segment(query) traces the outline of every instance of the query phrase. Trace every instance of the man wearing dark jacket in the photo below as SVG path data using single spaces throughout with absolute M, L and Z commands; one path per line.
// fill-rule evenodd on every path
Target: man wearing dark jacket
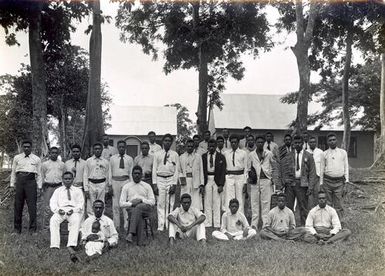
M 226 160 L 224 156 L 220 153 L 216 151 L 217 143 L 213 138 L 208 141 L 208 152 L 202 155 L 202 160 L 204 176 L 205 194 L 204 202 L 204 206 L 206 218 L 205 223 L 206 227 L 211 227 L 220 228 L 220 223 L 221 197 L 220 195 L 223 191 L 225 181 L 226 169 Z

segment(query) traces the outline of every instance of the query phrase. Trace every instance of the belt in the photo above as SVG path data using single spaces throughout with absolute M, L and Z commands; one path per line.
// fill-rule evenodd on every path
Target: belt
M 158 177 L 165 178 L 173 177 L 173 175 L 164 176 L 162 175 L 157 174 Z
M 16 172 L 16 176 L 19 178 L 22 178 L 28 180 L 34 180 L 36 176 L 35 173 L 29 172 L 23 172 L 19 171 L 21 172 Z
M 329 176 L 325 174 L 324 175 L 324 179 L 326 179 L 334 181 L 344 181 L 345 179 L 345 177 L 343 176 L 339 177 L 335 177 Z
M 207 172 L 207 175 L 211 175 L 214 176 L 215 174 L 215 172 Z
M 226 173 L 229 175 L 240 175 L 244 174 L 244 170 L 237 170 L 235 171 L 227 171 Z
M 102 178 L 104 179 L 88 179 L 88 181 L 94 184 L 97 184 L 102 183 L 106 181 L 106 178 Z
M 129 179 L 129 176 L 128 175 L 125 175 L 121 176 L 112 176 L 112 180 L 117 181 L 125 181 Z
M 57 183 L 54 183 L 44 182 L 44 186 L 53 187 L 58 187 L 62 185 L 62 183 L 61 182 Z
M 193 177 L 192 172 L 190 173 L 191 172 L 187 173 L 186 172 L 186 177 L 192 178 Z

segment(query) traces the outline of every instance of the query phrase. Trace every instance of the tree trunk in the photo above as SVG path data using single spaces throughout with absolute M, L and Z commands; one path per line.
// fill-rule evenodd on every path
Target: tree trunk
M 67 155 L 66 138 L 66 114 L 64 104 L 64 96 L 63 94 L 60 100 L 60 106 L 59 125 L 59 139 L 61 151 L 61 157 L 65 160 L 67 159 Z
M 349 93 L 349 83 L 350 73 L 352 54 L 352 46 L 353 42 L 352 33 L 349 29 L 348 31 L 346 41 L 346 53 L 345 60 L 343 77 L 342 84 L 342 95 L 343 117 L 344 130 L 343 135 L 342 148 L 349 152 L 350 140 L 351 129 L 350 118 Z
M 385 53 L 382 53 L 381 56 L 381 82 L 380 101 L 380 112 L 381 130 L 381 137 L 385 144 Z M 382 148 L 385 149 L 385 147 Z
M 101 57 L 102 45 L 101 22 L 100 0 L 89 2 L 91 3 L 93 11 L 93 23 L 90 41 L 90 72 L 87 101 L 85 125 L 85 129 L 83 139 L 83 156 L 86 157 L 89 155 L 90 148 L 95 142 L 99 141 L 104 133 L 101 97 Z
M 32 82 L 32 90 L 33 122 L 33 132 L 32 136 L 34 150 L 35 154 L 41 157 L 48 153 L 47 140 L 48 135 L 47 124 L 47 95 L 45 81 L 45 75 L 43 57 L 43 53 L 41 41 L 41 3 L 36 1 L 36 9 L 32 11 L 29 20 L 29 47 Z

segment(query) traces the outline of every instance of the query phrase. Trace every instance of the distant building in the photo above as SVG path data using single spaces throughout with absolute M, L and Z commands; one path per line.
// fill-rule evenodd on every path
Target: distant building
M 156 134 L 156 142 L 161 145 L 162 136 L 167 133 L 170 133 L 175 138 L 177 134 L 177 111 L 175 107 L 149 106 L 127 106 L 113 105 L 111 108 L 111 122 L 110 120 L 111 127 L 106 132 L 110 137 L 110 144 L 116 147 L 119 140 L 125 140 L 127 144 L 127 154 L 134 158 L 136 156 L 140 153 L 140 145 L 142 141 L 148 141 L 147 135 L 149 131 L 154 131 Z M 172 149 L 175 149 L 174 144 Z
M 242 134 L 244 126 L 248 126 L 253 129 L 252 134 L 263 134 L 269 131 L 273 133 L 275 142 L 279 145 L 283 145 L 283 138 L 285 134 L 289 132 L 289 126 L 296 117 L 296 105 L 291 105 L 279 102 L 282 95 L 235 94 L 223 94 L 222 98 L 224 105 L 222 111 L 216 107 L 210 111 L 209 120 L 209 130 L 214 134 L 221 135 L 224 128 L 229 129 L 230 133 Z M 350 166 L 358 168 L 371 166 L 374 161 L 374 151 L 375 135 L 374 131 L 363 131 L 357 128 L 353 128 L 351 134 L 350 148 L 348 152 Z M 320 130 L 313 130 L 316 128 L 309 126 L 308 129 L 309 136 L 316 136 L 318 143 L 318 147 L 324 150 L 327 148 L 326 139 L 327 133 L 332 131 L 336 133 L 339 141 L 341 144 L 343 132 L 343 126 L 339 125 L 333 121 L 331 125 L 322 127 Z M 309 115 L 323 109 L 319 103 L 311 102 L 309 105 Z

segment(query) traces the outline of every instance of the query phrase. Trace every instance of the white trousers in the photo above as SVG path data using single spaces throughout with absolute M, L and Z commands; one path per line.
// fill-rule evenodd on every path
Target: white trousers
M 60 248 L 60 224 L 67 219 L 68 223 L 68 229 L 69 231 L 67 247 L 73 246 L 77 246 L 78 241 L 78 237 L 82 215 L 81 213 L 74 213 L 70 216 L 64 215 L 62 216 L 57 213 L 54 213 L 50 220 L 50 242 L 51 240 L 50 248 Z
M 223 190 L 221 194 L 220 193 L 221 201 L 221 209 L 224 213 L 225 211 L 226 213 L 228 206 L 226 206 L 227 202 L 226 201 L 226 182 L 223 187 Z
M 221 204 L 221 195 L 224 192 L 220 193 L 218 193 L 218 187 L 215 182 L 214 180 L 214 176 L 210 175 L 208 175 L 208 181 L 205 187 L 205 191 L 204 204 L 205 208 L 204 212 L 206 216 L 206 218 L 205 223 L 206 227 L 215 227 L 219 228 L 220 226 L 220 222 L 221 216 L 220 218 Z
M 157 185 L 159 192 L 158 200 L 157 203 L 158 225 L 158 229 L 159 231 L 163 231 L 164 227 L 168 228 L 168 218 L 167 220 L 168 215 L 173 209 L 175 198 L 175 194 L 171 195 L 169 195 L 169 190 L 171 186 L 176 184 L 177 183 L 173 183 L 173 177 L 169 177 L 165 178 L 161 177 L 157 177 Z
M 271 197 L 273 192 L 273 188 L 272 183 L 270 179 L 259 179 L 256 185 L 250 185 L 250 194 L 251 208 L 252 216 L 251 225 L 257 228 L 259 219 L 259 215 L 261 211 L 261 217 L 263 225 L 264 225 L 267 219 L 268 214 L 270 210 Z
M 93 207 L 92 209 L 93 204 L 96 199 L 101 200 L 104 202 L 105 202 L 106 184 L 106 182 L 102 182 L 104 183 L 93 184 L 95 183 L 90 183 L 89 186 L 89 192 L 90 196 L 89 200 L 89 204 L 87 207 L 87 213 L 89 217 L 90 216 L 93 215 Z M 92 207 L 91 208 L 88 208 L 88 207 Z
M 243 188 L 246 182 L 245 177 L 242 173 L 242 175 L 226 175 L 226 210 L 229 210 L 229 203 L 231 199 L 236 198 L 239 202 L 239 211 L 244 214 L 244 201 L 245 203 L 244 197 Z
M 257 233 L 255 229 L 250 229 L 249 228 L 247 237 L 244 237 L 243 235 L 243 231 L 238 232 L 233 234 L 230 234 L 233 236 L 234 240 L 244 240 L 249 239 L 257 235 Z M 215 239 L 228 241 L 229 239 L 226 234 L 223 233 L 219 231 L 213 231 L 212 235 Z
M 120 231 L 120 216 L 121 212 L 123 212 L 124 224 L 124 229 L 127 229 L 128 225 L 128 215 L 126 209 L 122 210 L 120 207 L 119 203 L 122 189 L 125 184 L 129 182 L 129 180 L 121 181 L 111 180 L 111 183 L 113 191 L 112 205 L 113 213 L 113 221 L 115 226 L 118 231 Z
M 90 241 L 85 244 L 85 251 L 88 256 L 92 256 L 96 254 L 102 254 L 102 250 L 104 246 L 104 242 L 100 241 Z
M 198 241 L 202 239 L 206 239 L 205 227 L 204 223 L 202 223 L 193 227 L 192 229 L 183 233 L 175 224 L 171 223 L 170 222 L 169 229 L 169 237 L 171 238 L 175 238 L 177 232 L 179 233 L 181 238 L 183 239 L 188 238 L 192 238 L 197 240 Z

